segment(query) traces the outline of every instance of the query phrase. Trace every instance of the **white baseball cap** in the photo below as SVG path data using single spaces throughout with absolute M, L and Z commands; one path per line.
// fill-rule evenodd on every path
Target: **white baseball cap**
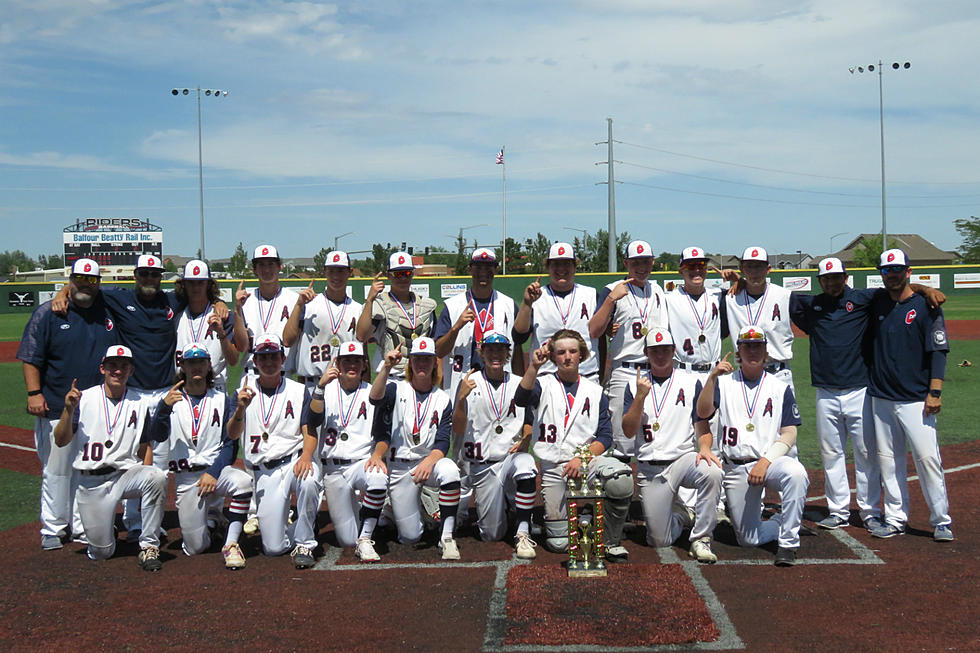
M 411 348 L 410 355 L 436 355 L 436 350 L 434 338 L 429 337 L 420 337 L 413 340 Z
M 338 349 L 336 355 L 337 357 L 354 356 L 365 356 L 364 347 L 362 343 L 355 341 L 350 341 L 342 344 Z
M 547 259 L 550 260 L 574 260 L 575 256 L 573 248 L 571 244 L 563 242 L 558 242 L 551 245 Z
M 652 258 L 654 255 L 651 247 L 648 242 L 641 240 L 634 240 L 629 243 L 626 250 L 626 259 L 641 258 Z
M 879 268 L 892 265 L 901 265 L 907 267 L 911 266 L 905 251 L 895 248 L 897 249 L 890 249 L 883 252 L 880 257 Z
M 101 277 L 99 264 L 91 259 L 85 258 L 81 258 L 76 260 L 72 266 L 71 275 L 77 274 L 97 276 Z
M 488 248 L 478 248 L 474 250 L 471 258 L 471 262 L 476 263 L 497 263 L 495 252 Z
M 133 358 L 132 351 L 127 346 L 119 345 L 113 345 L 108 347 L 103 358 L 103 361 L 110 358 L 126 358 L 131 359 Z
M 136 266 L 137 270 L 141 268 L 150 269 L 165 270 L 161 258 L 151 254 L 144 254 L 139 256 Z
M 673 339 L 669 330 L 659 327 L 652 327 L 645 337 L 644 348 L 658 346 L 674 345 Z
M 406 252 L 400 251 L 391 254 L 389 257 L 388 270 L 414 270 L 414 266 L 411 255 Z
M 284 346 L 280 337 L 275 334 L 265 333 L 260 336 L 254 341 L 253 348 L 253 354 L 273 353 L 278 352 L 284 352 Z
M 254 249 L 252 261 L 268 258 L 271 259 L 279 259 L 278 251 L 273 245 L 260 245 Z
M 681 254 L 679 264 L 682 265 L 687 262 L 692 261 L 705 261 L 709 259 L 709 256 L 703 248 L 694 246 L 683 249 Z
M 829 257 L 820 261 L 819 266 L 818 276 L 834 274 L 846 274 L 845 268 L 841 260 L 835 257 Z
M 761 328 L 757 326 L 746 326 L 738 334 L 737 343 L 748 342 L 750 343 L 755 342 L 767 343 L 767 339 L 765 331 Z
M 323 267 L 337 267 L 350 268 L 350 260 L 348 255 L 346 252 L 339 250 L 334 250 L 328 254 L 324 261 Z
M 185 264 L 181 278 L 185 280 L 206 280 L 210 279 L 210 271 L 206 262 L 194 259 L 189 261 Z
M 768 256 L 766 251 L 764 248 L 756 246 L 750 246 L 744 250 L 741 261 L 760 261 L 768 263 Z

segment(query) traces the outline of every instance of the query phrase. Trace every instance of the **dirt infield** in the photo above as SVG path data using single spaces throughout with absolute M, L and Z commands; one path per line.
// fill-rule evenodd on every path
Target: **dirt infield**
M 401 546 L 379 532 L 380 565 L 359 565 L 349 550 L 334 549 L 331 527 L 321 529 L 317 568 L 296 572 L 288 559 L 261 556 L 256 538 L 246 538 L 247 569 L 226 572 L 216 551 L 189 558 L 181 553 L 173 503 L 164 521 L 170 538 L 163 549 L 164 571 L 152 575 L 137 569 L 135 548 L 120 537 L 116 557 L 100 564 L 86 559 L 82 546 L 71 543 L 58 552 L 40 551 L 36 522 L 0 533 L 5 591 L 0 597 L 0 646 L 5 650 L 47 648 L 141 648 L 154 644 L 184 650 L 249 646 L 259 649 L 497 651 L 606 650 L 806 650 L 977 650 L 976 606 L 980 597 L 980 571 L 976 562 L 980 547 L 980 441 L 943 449 L 956 542 L 934 544 L 918 483 L 911 482 L 912 518 L 908 535 L 875 541 L 853 520 L 850 528 L 803 536 L 798 566 L 788 569 L 772 567 L 773 548 L 743 549 L 735 545 L 732 529 L 720 525 L 715 534 L 719 564 L 704 567 L 690 561 L 683 546 L 655 549 L 645 546 L 642 526 L 628 532 L 629 564 L 612 567 L 606 579 L 567 579 L 560 567 L 562 557 L 542 551 L 530 564 L 514 559 L 508 543 L 479 543 L 468 529 L 460 536 L 461 562 L 443 564 L 431 539 L 420 547 Z M 823 517 L 822 473 L 812 471 L 808 518 Z M 20 466 L 8 448 L 3 449 L 0 467 Z

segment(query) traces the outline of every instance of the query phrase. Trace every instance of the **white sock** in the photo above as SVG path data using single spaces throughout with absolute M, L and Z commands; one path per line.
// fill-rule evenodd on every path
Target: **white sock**
M 441 534 L 442 539 L 449 539 L 453 538 L 453 534 L 455 523 L 455 516 L 443 516 L 442 535 Z
M 244 523 L 238 520 L 229 522 L 226 536 L 225 545 L 233 543 L 237 543 L 242 532 Z
M 529 522 L 525 520 L 519 522 L 517 528 L 517 534 L 529 534 Z
M 378 517 L 369 517 L 364 519 L 359 537 L 371 539 L 374 530 L 378 522 Z

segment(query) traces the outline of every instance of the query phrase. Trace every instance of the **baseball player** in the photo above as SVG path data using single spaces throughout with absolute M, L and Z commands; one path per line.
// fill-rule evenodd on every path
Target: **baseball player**
M 793 335 L 789 311 L 790 291 L 782 287 L 768 282 L 766 277 L 770 269 L 766 249 L 756 246 L 750 246 L 745 249 L 741 258 L 740 270 L 744 281 L 744 288 L 726 297 L 728 328 L 730 334 L 738 334 L 751 325 L 760 329 L 767 335 L 769 361 L 766 365 L 767 373 L 775 376 L 794 388 L 791 368 Z
M 473 252 L 469 266 L 472 282 L 469 290 L 448 298 L 435 326 L 436 353 L 444 362 L 443 380 L 451 397 L 455 397 L 461 379 L 472 369 L 483 369 L 479 345 L 485 334 L 493 331 L 509 336 L 513 327 L 516 313 L 516 306 L 513 299 L 495 290 L 492 284 L 499 264 L 492 249 L 478 248 Z
M 551 282 L 542 289 L 540 277 L 526 288 L 521 306 L 515 319 L 514 334 L 517 341 L 523 343 L 530 334 L 532 351 L 539 349 L 560 329 L 578 331 L 586 341 L 588 356 L 584 356 L 581 362 L 581 373 L 592 380 L 598 381 L 599 373 L 597 340 L 589 336 L 589 322 L 596 310 L 596 292 L 594 288 L 575 283 L 577 261 L 572 246 L 567 243 L 555 243 L 550 248 L 546 266 Z M 547 359 L 538 373 L 547 375 L 556 371 L 555 363 Z
M 795 565 L 803 510 L 809 483 L 806 471 L 797 458 L 788 455 L 796 440 L 797 428 L 801 422 L 792 387 L 775 374 L 767 372 L 767 336 L 757 325 L 742 328 L 737 337 L 737 356 L 741 368 L 733 374 L 733 366 L 728 361 L 729 354 L 714 368 L 702 387 L 698 384 L 696 432 L 699 438 L 709 432 L 708 421 L 717 408 L 720 414 L 718 440 L 725 473 L 723 482 L 737 540 L 741 546 L 757 546 L 777 539 L 778 548 L 774 562 L 778 567 Z M 780 514 L 762 522 L 763 494 L 766 487 L 779 493 L 782 505 Z
M 312 552 L 317 545 L 315 537 L 315 519 L 320 500 L 320 473 L 315 455 L 317 442 L 314 431 L 322 422 L 322 414 L 310 413 L 308 409 L 310 398 L 303 385 L 283 376 L 282 368 L 286 358 L 285 349 L 278 335 L 266 333 L 255 341 L 252 359 L 258 375 L 254 391 L 247 376 L 238 394 L 238 405 L 228 427 L 228 437 L 234 441 L 242 437 L 246 463 L 254 473 L 258 516 L 264 553 L 271 556 L 280 555 L 292 549 L 290 554 L 297 569 L 309 568 L 315 564 Z M 290 510 L 290 498 L 295 493 L 297 515 L 295 523 L 286 523 Z
M 76 453 L 74 446 L 60 448 L 53 444 L 52 431 L 62 413 L 64 398 L 74 379 L 78 388 L 83 390 L 101 383 L 104 378 L 99 371 L 101 356 L 108 346 L 117 342 L 117 335 L 100 293 L 100 268 L 92 259 L 79 259 L 73 264 L 68 284 L 68 311 L 63 317 L 55 313 L 50 301 L 40 305 L 34 312 L 24 330 L 17 354 L 21 361 L 27 392 L 27 412 L 35 416 L 35 443 L 42 467 L 40 513 L 42 550 L 61 549 L 70 527 L 73 539 L 84 543 L 84 535 L 75 500 L 78 476 L 71 467 Z
M 356 341 L 356 322 L 364 307 L 347 295 L 347 287 L 352 271 L 348 254 L 339 250 L 328 253 L 324 263 L 324 275 L 327 279 L 327 286 L 323 293 L 317 294 L 313 289 L 313 282 L 305 289 L 298 293 L 296 304 L 287 321 L 283 333 L 283 341 L 288 348 L 298 344 L 297 365 L 298 380 L 305 383 L 308 389 L 312 389 L 327 370 L 335 354 L 342 344 Z
M 398 379 L 404 378 L 408 355 L 412 341 L 420 337 L 431 337 L 434 331 L 436 302 L 431 298 L 418 296 L 410 289 L 415 269 L 410 255 L 406 252 L 395 252 L 389 256 L 388 271 L 391 287 L 385 294 L 380 272 L 376 275 L 368 293 L 365 304 L 357 323 L 357 339 L 367 343 L 371 337 L 378 344 L 373 361 L 376 370 L 382 370 L 384 353 L 397 348 L 402 354 L 398 366 L 388 371 L 392 377 Z
M 656 326 L 644 337 L 649 370 L 638 370 L 626 390 L 623 429 L 628 436 L 637 438 L 636 450 L 638 482 L 647 530 L 647 541 L 651 546 L 664 547 L 672 544 L 685 528 L 690 528 L 690 556 L 699 562 L 713 564 L 718 560 L 711 547 L 711 536 L 717 521 L 717 509 L 723 478 L 722 464 L 712 451 L 712 433 L 704 432 L 696 441 L 692 417 L 699 378 L 693 373 L 673 368 L 675 346 L 670 331 Z M 691 521 L 686 505 L 676 508 L 678 491 L 683 486 L 696 492 L 695 515 Z
M 283 266 L 277 250 L 273 245 L 259 245 L 254 250 L 251 262 L 253 272 L 259 280 L 259 287 L 249 290 L 244 290 L 244 280 L 240 283 L 235 296 L 235 343 L 243 355 L 241 361 L 244 373 L 256 371 L 251 359 L 254 342 L 262 335 L 270 334 L 282 339 L 284 328 L 297 301 L 297 294 L 294 290 L 281 286 L 279 277 Z M 293 373 L 296 367 L 295 348 L 285 348 L 286 359 L 282 369 L 286 375 Z
M 522 434 L 526 411 L 517 409 L 514 396 L 520 383 L 520 377 L 515 377 L 505 370 L 511 354 L 511 340 L 503 333 L 491 331 L 483 334 L 480 351 L 484 366 L 482 371 L 471 370 L 460 383 L 452 419 L 453 432 L 462 439 L 457 443 L 465 472 L 464 485 L 473 490 L 477 505 L 477 523 L 481 538 L 485 541 L 496 541 L 502 539 L 507 528 L 506 503 L 510 498 L 516 507 L 517 530 L 515 544 L 517 557 L 525 559 L 535 558 L 535 545 L 530 536 L 531 513 L 535 502 L 537 469 L 533 456 L 526 452 L 526 443 Z
M 73 467 L 81 473 L 77 494 L 79 511 L 88 546 L 88 558 L 99 560 L 110 558 L 116 549 L 113 524 L 116 507 L 122 498 L 138 499 L 142 502 L 144 525 L 139 540 L 139 566 L 146 571 L 158 571 L 163 567 L 159 557 L 159 530 L 163 518 L 167 474 L 158 468 L 142 464 L 141 445 L 150 439 L 148 426 L 149 412 L 146 396 L 126 386 L 134 370 L 132 352 L 124 345 L 112 345 L 106 351 L 100 368 L 104 383 L 80 391 L 74 380 L 65 397 L 61 418 L 54 430 L 55 444 L 64 448 L 77 439 L 77 452 Z
M 879 268 L 887 295 L 878 294 L 871 305 L 873 353 L 868 390 L 871 395 L 879 462 L 884 490 L 884 524 L 871 532 L 876 537 L 887 538 L 904 533 L 908 521 L 909 507 L 905 448 L 910 446 L 937 543 L 954 540 L 936 428 L 936 417 L 942 406 L 941 396 L 947 354 L 949 350 L 943 313 L 940 308 L 930 309 L 924 298 L 913 292 L 909 286 L 911 270 L 907 255 L 900 248 L 882 252 Z
M 552 552 L 566 552 L 569 544 L 565 477 L 578 478 L 584 473 L 603 481 L 605 492 L 605 541 L 607 547 L 620 547 L 623 527 L 633 492 L 633 477 L 629 466 L 614 458 L 601 455 L 613 445 L 608 402 L 600 385 L 579 373 L 580 361 L 589 357 L 589 349 L 579 331 L 560 329 L 552 335 L 547 345 L 534 350 L 515 397 L 516 406 L 531 408 L 533 413 L 533 451 L 541 466 L 541 489 L 545 514 L 545 547 Z M 587 471 L 581 469 L 582 460 L 575 454 L 576 448 L 586 444 L 594 456 Z M 540 371 L 549 359 L 558 370 L 554 373 L 541 375 Z M 625 556 L 607 553 L 611 561 L 625 560 Z
M 219 288 L 217 282 L 212 278 L 207 263 L 200 260 L 190 260 L 185 265 L 180 279 L 175 281 L 175 294 L 179 303 L 186 304 L 177 321 L 177 339 L 174 361 L 175 368 L 179 370 L 181 353 L 193 343 L 201 344 L 208 352 L 214 376 L 214 387 L 220 392 L 226 392 L 228 367 L 237 365 L 240 352 L 233 341 L 234 327 L 234 314 L 222 319 L 215 313 L 213 306 L 219 299 Z
M 176 503 L 182 538 L 182 549 L 186 555 L 195 555 L 206 550 L 212 542 L 207 523 L 208 506 L 214 497 L 231 498 L 228 510 L 228 526 L 222 554 L 227 569 L 239 569 L 245 566 L 244 556 L 238 543 L 252 493 L 252 478 L 245 472 L 232 466 L 237 453 L 237 443 L 228 437 L 227 428 L 229 420 L 236 410 L 236 395 L 229 396 L 215 387 L 215 375 L 208 350 L 203 343 L 192 343 L 183 350 L 177 382 L 159 403 L 150 423 L 150 434 L 156 438 L 168 437 L 170 441 L 168 467 L 175 477 L 177 492 Z
M 325 415 L 319 434 L 319 455 L 323 472 L 322 482 L 336 538 L 342 547 L 355 547 L 355 555 L 363 562 L 379 561 L 372 537 L 387 494 L 388 478 L 384 470 L 368 469 L 367 462 L 374 449 L 372 430 L 376 407 L 369 401 L 370 387 L 362 378 L 369 365 L 362 343 L 347 340 L 333 351 L 332 362 L 317 382 L 311 400 L 311 412 Z M 361 495 L 360 512 L 358 516 L 358 491 Z
M 376 406 L 374 429 L 375 448 L 367 465 L 368 470 L 387 471 L 389 475 L 389 494 L 399 539 L 403 543 L 415 543 L 421 538 L 423 527 L 420 511 L 420 486 L 438 487 L 442 529 L 439 542 L 443 560 L 459 560 L 461 555 L 453 535 L 460 494 L 460 472 L 456 464 L 448 457 L 451 438 L 452 403 L 447 393 L 440 388 L 441 370 L 435 352 L 435 342 L 431 337 L 423 336 L 413 340 L 405 380 L 388 383 L 389 372 L 400 363 L 401 349 L 393 349 L 386 354 L 382 367 L 371 386 L 370 399 Z M 387 467 L 384 461 L 387 455 L 390 459 Z

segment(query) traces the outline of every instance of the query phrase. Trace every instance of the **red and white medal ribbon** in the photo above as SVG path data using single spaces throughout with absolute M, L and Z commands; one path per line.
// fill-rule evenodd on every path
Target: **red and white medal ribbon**
M 413 307 L 412 316 L 410 316 L 402 304 L 394 294 L 389 293 L 390 297 L 397 305 L 407 320 L 413 332 L 415 330 L 418 318 L 417 303 L 413 301 L 412 306 Z
M 705 298 L 704 308 L 700 316 L 697 310 L 695 301 L 691 299 L 690 294 L 685 291 L 684 293 L 688 300 L 691 309 L 699 326 L 699 330 L 703 333 L 705 330 L 705 326 L 707 319 L 707 310 L 709 302 L 707 300 L 707 293 L 702 291 L 701 298 Z
M 474 329 L 474 340 L 478 342 L 482 339 L 482 335 L 488 330 L 493 328 L 493 317 L 494 297 L 491 293 L 491 299 L 487 309 L 485 309 L 482 319 L 481 314 L 477 308 L 471 292 L 467 290 L 467 295 L 469 299 L 470 308 L 473 310 L 478 329 Z
M 504 407 L 505 395 L 507 380 L 507 372 L 504 373 L 504 379 L 500 385 L 499 402 L 495 402 L 493 391 L 484 371 L 482 377 L 490 402 L 491 409 L 496 419 L 495 421 L 500 422 Z
M 656 389 L 658 384 L 654 379 L 651 372 L 647 372 L 651 385 L 651 394 L 653 399 L 654 417 L 657 421 L 664 407 L 671 388 L 674 377 L 673 371 L 672 371 L 665 390 L 659 401 L 658 402 Z
M 748 416 L 751 421 L 754 417 L 754 413 L 756 409 L 758 400 L 761 394 L 761 390 L 767 373 L 764 371 L 755 390 L 755 394 L 750 404 L 744 376 L 740 376 L 740 383 L 742 390 L 743 400 Z
M 556 372 L 555 377 L 561 385 L 566 405 L 566 412 L 564 418 L 564 426 L 567 427 L 568 422 L 574 403 L 574 395 L 573 395 L 565 390 L 565 386 Z M 580 383 L 581 375 L 576 379 L 576 384 Z
M 102 387 L 103 393 L 103 398 L 104 416 L 106 427 L 106 436 L 107 438 L 111 437 L 122 411 L 125 395 L 121 397 L 116 408 L 115 416 L 111 422 L 109 420 L 109 402 L 104 383 Z
M 274 313 L 276 303 L 281 293 L 282 289 L 280 288 L 275 297 L 270 302 L 270 306 L 268 312 L 263 315 L 262 306 L 265 301 L 261 295 L 259 289 L 254 290 L 258 301 L 258 309 L 260 317 L 260 320 L 263 326 L 263 333 L 268 331 L 268 327 L 271 317 Z
M 565 310 L 563 311 L 558 300 L 557 296 L 549 284 L 547 287 L 548 291 L 551 296 L 562 323 L 565 326 L 573 306 L 575 295 L 577 291 L 577 286 L 573 288 L 570 299 Z
M 182 391 L 183 398 L 188 404 L 192 406 L 191 412 L 192 422 L 192 439 L 196 444 L 200 430 L 202 417 L 206 414 L 206 409 L 208 400 L 206 394 L 197 405 L 192 405 L 191 400 L 187 393 Z
M 265 393 L 263 389 L 259 388 L 260 417 L 263 426 L 266 431 L 268 431 L 272 416 L 280 393 L 286 380 L 282 379 L 277 387 L 267 411 L 266 408 Z
M 353 408 L 357 402 L 357 398 L 360 391 L 360 386 L 356 389 L 352 400 L 347 408 L 344 407 L 343 396 L 345 394 L 341 388 L 339 382 L 337 382 L 338 403 L 340 408 L 341 427 L 346 428 L 350 421 Z
M 415 411 L 413 429 L 413 435 L 418 435 L 421 431 L 421 426 L 426 417 L 429 404 L 432 398 L 432 392 L 430 391 L 427 396 L 424 403 L 418 400 L 418 392 L 413 390 L 415 397 Z
M 210 301 L 200 317 L 198 326 L 195 326 L 195 319 L 191 316 L 189 307 L 187 310 L 188 317 L 190 322 L 190 327 L 194 342 L 202 343 L 201 335 L 212 307 Z
M 332 331 L 333 335 L 337 335 L 343 323 L 345 314 L 348 306 L 351 301 L 349 297 L 345 297 L 342 310 L 339 317 L 335 321 L 333 312 L 331 308 L 331 301 L 326 297 L 326 293 L 323 294 L 326 300 L 331 331 Z
M 754 317 L 753 318 L 751 307 L 751 299 L 746 290 L 742 290 L 746 306 L 746 310 L 750 324 L 754 326 L 758 325 L 758 322 L 762 313 L 768 293 L 769 285 L 767 282 L 766 289 L 761 299 L 758 303 L 758 308 Z
M 647 315 L 649 311 L 649 306 L 650 296 L 647 295 L 647 290 L 646 285 L 644 285 L 643 292 L 644 301 L 642 309 L 636 298 L 636 294 L 633 288 L 633 284 L 628 282 L 628 290 L 635 306 L 640 314 L 642 324 L 646 325 L 647 319 Z

